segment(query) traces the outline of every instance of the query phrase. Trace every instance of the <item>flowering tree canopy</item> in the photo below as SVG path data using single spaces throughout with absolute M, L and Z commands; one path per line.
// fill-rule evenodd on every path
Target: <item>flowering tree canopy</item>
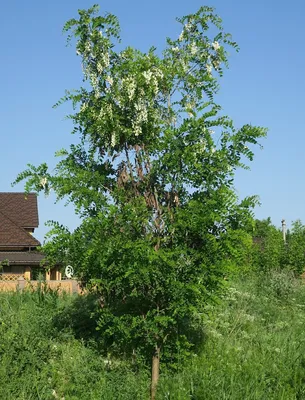
M 102 303 L 99 320 L 99 326 L 108 349 L 123 351 L 127 354 L 150 355 L 153 360 L 153 389 L 158 377 L 158 360 L 161 353 L 164 361 L 189 350 L 194 344 L 193 333 L 200 325 L 200 315 L 206 302 L 211 301 L 222 284 L 229 249 L 230 231 L 237 230 L 248 222 L 251 208 L 255 202 L 255 196 L 238 203 L 233 187 L 234 171 L 239 167 L 246 168 L 246 161 L 253 158 L 253 147 L 266 133 L 265 129 L 249 125 L 236 130 L 231 119 L 222 115 L 220 106 L 215 103 L 219 77 L 227 65 L 227 48 L 237 48 L 230 35 L 223 32 L 221 21 L 212 8 L 202 6 L 197 13 L 176 19 L 181 26 L 181 33 L 177 39 L 166 39 L 166 47 L 160 57 L 154 47 L 143 53 L 129 46 L 121 51 L 119 22 L 114 15 L 98 16 L 98 6 L 79 11 L 79 17 L 66 22 L 64 31 L 69 33 L 68 40 L 73 40 L 83 68 L 84 84 L 79 90 L 67 92 L 57 105 L 71 100 L 74 111 L 70 116 L 74 124 L 73 133 L 79 136 L 79 143 L 56 153 L 61 159 L 52 175 L 45 163 L 37 167 L 32 165 L 18 176 L 16 182 L 26 179 L 26 190 L 45 191 L 54 190 L 58 199 L 65 198 L 72 203 L 83 221 L 73 234 L 55 222 L 44 249 L 50 262 L 68 262 L 74 266 L 79 277 L 99 290 Z

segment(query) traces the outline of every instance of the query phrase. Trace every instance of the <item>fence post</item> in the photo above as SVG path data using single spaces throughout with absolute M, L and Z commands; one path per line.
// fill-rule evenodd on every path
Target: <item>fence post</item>
M 20 276 L 17 280 L 18 284 L 18 288 L 22 291 L 26 288 L 25 287 L 26 282 L 23 276 Z
M 75 279 L 74 279 L 71 281 L 72 285 L 72 293 L 78 293 L 78 281 Z

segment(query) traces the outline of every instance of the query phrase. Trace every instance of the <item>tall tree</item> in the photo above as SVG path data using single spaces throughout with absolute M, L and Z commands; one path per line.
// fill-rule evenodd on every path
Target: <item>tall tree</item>
M 223 32 L 221 21 L 212 8 L 202 6 L 197 13 L 176 19 L 181 26 L 181 35 L 176 39 L 168 39 L 161 57 L 154 47 L 143 53 L 131 47 L 119 51 L 117 44 L 120 39 L 119 22 L 113 14 L 97 15 L 98 7 L 94 6 L 88 10 L 79 10 L 79 17 L 66 22 L 64 31 L 69 33 L 68 39 L 75 42 L 77 55 L 81 58 L 85 84 L 78 90 L 67 93 L 57 104 L 72 101 L 74 112 L 70 117 L 75 125 L 73 133 L 79 135 L 80 143 L 57 153 L 61 159 L 52 175 L 45 163 L 37 167 L 32 165 L 18 176 L 16 182 L 26 179 L 25 190 L 45 191 L 54 190 L 59 200 L 65 198 L 72 203 L 83 221 L 73 234 L 65 228 L 55 224 L 45 248 L 50 260 L 66 260 L 75 266 L 79 277 L 95 286 L 101 294 L 100 329 L 109 349 L 123 351 L 127 355 L 148 355 L 152 363 L 151 397 L 155 398 L 160 358 L 187 353 L 194 343 L 194 331 L 201 325 L 200 320 L 204 305 L 213 299 L 222 285 L 222 278 L 225 271 L 225 253 L 229 230 L 240 228 L 249 217 L 249 211 L 256 198 L 248 198 L 238 204 L 233 187 L 234 172 L 239 167 L 246 168 L 245 162 L 253 158 L 252 146 L 267 133 L 264 128 L 247 125 L 235 130 L 232 120 L 220 114 L 221 108 L 213 101 L 218 88 L 218 79 L 227 63 L 227 48 L 238 48 L 229 35 Z

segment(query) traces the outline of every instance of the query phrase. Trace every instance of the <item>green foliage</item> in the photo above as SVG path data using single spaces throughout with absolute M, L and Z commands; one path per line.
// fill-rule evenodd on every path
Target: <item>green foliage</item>
M 251 234 L 253 239 L 252 258 L 251 256 L 253 267 L 261 272 L 264 271 L 268 273 L 281 269 L 293 271 L 294 275 L 299 275 L 304 272 L 305 264 L 305 226 L 298 220 L 292 223 L 291 229 L 287 232 L 286 239 L 286 243 L 284 243 L 282 232 L 281 230 L 272 225 L 270 218 L 263 220 L 256 220 Z M 252 230 L 248 230 L 249 234 Z
M 285 251 L 286 251 L 281 230 L 272 225 L 270 218 L 261 221 L 256 219 L 253 234 L 254 247 L 253 252 L 253 259 L 254 265 L 259 271 L 263 271 L 267 272 L 273 270 L 285 267 L 284 264 Z
M 237 267 L 245 261 L 235 246 L 241 236 L 246 247 L 250 239 L 240 234 L 252 221 L 251 208 L 257 202 L 254 196 L 239 203 L 232 186 L 236 168 L 247 168 L 246 162 L 253 160 L 253 148 L 266 134 L 266 129 L 249 125 L 236 129 L 231 119 L 221 114 L 221 107 L 214 102 L 219 87 L 218 80 L 228 63 L 228 49 L 238 47 L 223 30 L 221 20 L 210 7 L 201 7 L 197 13 L 177 19 L 182 30 L 178 39 L 168 39 L 161 57 L 153 47 L 144 53 L 130 47 L 118 51 L 116 45 L 120 38 L 118 20 L 114 15 L 97 16 L 97 6 L 87 10 L 80 10 L 78 19 L 67 21 L 64 31 L 69 33 L 68 40 L 74 42 L 82 63 L 85 85 L 75 92 L 68 92 L 56 105 L 70 100 L 75 113 L 70 115 L 75 127 L 72 133 L 79 134 L 79 143 L 57 153 L 61 159 L 52 175 L 44 164 L 38 167 L 31 166 L 18 176 L 16 182 L 26 179 L 26 190 L 45 191 L 54 190 L 58 199 L 64 198 L 72 203 L 83 220 L 74 233 L 55 223 L 44 248 L 50 264 L 60 261 L 72 264 L 81 280 L 100 294 L 101 305 L 98 321 L 101 337 L 109 351 L 129 357 L 149 359 L 157 348 L 161 348 L 163 359 L 174 361 L 187 356 L 202 334 L 200 329 L 205 304 L 214 302 L 221 291 L 231 258 L 235 258 Z
M 293 222 L 291 230 L 287 233 L 287 244 L 285 261 L 287 265 L 297 273 L 300 274 L 304 272 L 305 268 L 305 227 L 300 220 L 296 220 L 298 221 Z

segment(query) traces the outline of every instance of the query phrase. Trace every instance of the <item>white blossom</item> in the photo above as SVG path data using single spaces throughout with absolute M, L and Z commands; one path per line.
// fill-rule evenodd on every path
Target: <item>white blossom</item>
M 107 53 L 103 53 L 102 58 L 103 63 L 105 68 L 107 68 L 109 66 L 110 62 L 109 54 Z
M 172 47 L 172 51 L 175 52 L 179 52 L 179 47 Z
M 88 105 L 85 101 L 83 104 L 82 102 L 82 105 L 80 107 L 80 111 L 83 112 L 87 109 Z
M 194 55 L 198 52 L 198 48 L 194 42 L 192 42 L 190 46 L 190 51 L 191 55 Z
M 105 118 L 110 119 L 112 119 L 113 115 L 113 112 L 111 104 L 107 103 L 101 107 L 100 112 L 98 118 L 101 119 Z
M 94 90 L 98 90 L 99 78 L 95 71 L 88 71 L 87 69 L 86 74 L 86 76 L 89 77 L 91 84 Z
M 144 70 L 143 75 L 145 79 L 147 84 L 149 84 L 153 75 L 152 71 L 145 71 Z
M 193 26 L 191 23 L 187 23 L 186 25 L 185 23 L 185 29 L 186 31 L 190 31 Z
M 181 65 L 184 73 L 185 72 L 186 74 L 187 70 L 188 72 L 189 66 L 187 62 L 184 62 L 186 61 L 182 59 L 181 61 Z
M 214 49 L 216 51 L 220 49 L 220 44 L 216 41 L 215 40 L 212 44 L 212 46 Z
M 220 65 L 220 62 L 218 60 L 214 60 L 213 63 L 214 68 L 215 68 L 217 71 Z
M 90 53 L 91 51 L 91 44 L 88 40 L 85 45 L 85 52 Z
M 114 133 L 112 133 L 111 138 L 111 145 L 113 148 L 116 144 L 116 138 Z
M 183 30 L 179 36 L 178 40 L 181 41 L 184 39 L 184 32 Z
M 126 91 L 128 98 L 130 101 L 133 100 L 135 92 L 136 87 L 136 83 L 133 77 L 122 78 L 122 90 L 125 91 Z
M 213 134 L 216 132 L 214 130 L 210 129 L 208 129 L 209 134 Z
M 163 74 L 163 73 L 160 69 L 156 68 L 155 71 L 154 75 L 157 77 L 162 79 L 164 75 Z
M 40 185 L 41 185 L 43 189 L 45 189 L 47 184 L 47 178 L 46 177 L 42 177 L 40 180 Z
M 212 65 L 211 64 L 207 64 L 206 67 L 206 69 L 209 75 L 210 74 L 212 73 Z
M 151 86 L 155 95 L 157 95 L 159 90 L 158 80 L 155 75 L 154 77 L 153 75 L 151 82 Z
M 104 68 L 102 64 L 99 62 L 97 62 L 97 70 L 100 75 L 102 73 Z

